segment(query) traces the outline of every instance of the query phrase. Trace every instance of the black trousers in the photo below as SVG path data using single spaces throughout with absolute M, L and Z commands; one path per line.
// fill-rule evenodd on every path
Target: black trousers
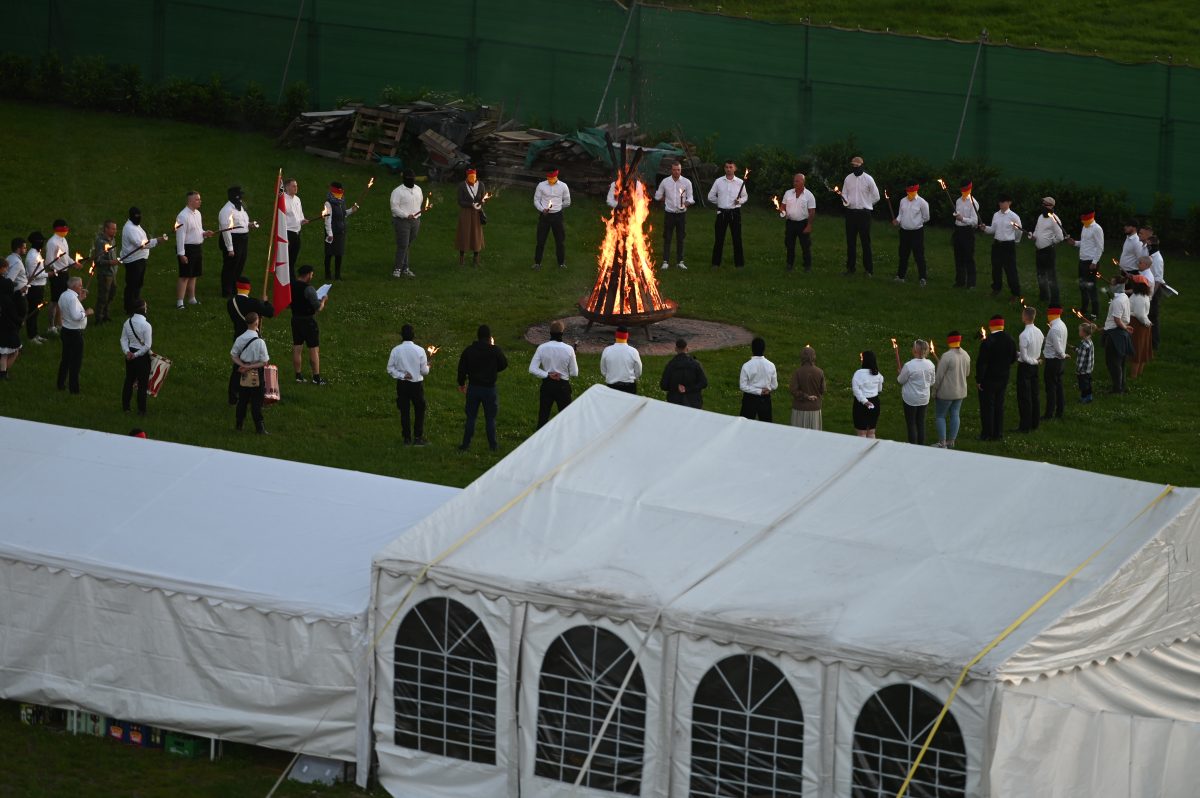
M 981 429 L 981 438 L 989 440 L 997 440 L 1003 437 L 1004 425 L 1004 408 L 1007 385 L 1007 381 L 1000 383 L 984 383 L 980 389 L 979 394 Z
M 542 261 L 548 233 L 553 232 L 555 243 L 555 252 L 558 264 L 565 264 L 565 232 L 562 211 L 551 213 L 543 213 L 539 215 L 536 234 L 536 242 L 534 262 L 539 265 Z
M 812 266 L 811 241 L 811 233 L 802 232 L 810 222 L 806 220 L 799 220 L 785 219 L 785 240 L 786 262 L 788 270 L 794 269 L 795 259 L 795 249 L 797 241 L 799 241 L 802 253 L 804 271 L 810 271 Z
M 541 383 L 539 395 L 539 409 L 537 426 L 539 429 L 547 423 L 550 417 L 551 407 L 556 405 L 559 413 L 572 402 L 570 382 L 566 380 L 553 380 L 549 378 L 544 378 Z
M 137 404 L 139 413 L 145 414 L 147 403 L 147 392 L 151 371 L 151 362 L 150 354 L 125 360 L 125 376 L 122 391 L 122 409 L 126 411 L 130 410 L 134 383 L 137 383 Z
M 299 264 L 298 262 L 301 249 L 301 237 L 299 232 L 287 231 L 288 251 L 290 274 L 293 279 L 295 278 L 297 269 Z
M 1126 393 L 1125 367 L 1126 354 L 1109 341 L 1109 336 L 1105 334 L 1105 361 L 1110 377 L 1111 391 L 1115 393 Z
M 1164 291 L 1163 287 L 1161 283 L 1156 283 L 1154 292 L 1152 295 L 1150 306 L 1147 316 L 1152 325 L 1151 329 L 1152 349 L 1157 350 L 1160 339 L 1160 328 L 1159 317 L 1160 301 Z
M 426 403 L 424 395 L 423 381 L 396 380 L 396 404 L 401 416 L 402 434 L 404 442 L 408 443 L 424 437 L 424 426 L 426 410 Z
M 63 328 L 60 332 L 62 349 L 57 379 L 57 387 L 60 391 L 69 385 L 71 394 L 78 394 L 80 390 L 79 380 L 84 351 L 84 343 L 83 330 L 79 330 Z
M 325 242 L 324 257 L 324 275 L 326 280 L 331 279 L 331 265 L 334 265 L 334 273 L 337 279 L 341 279 L 341 272 L 345 242 L 338 239 L 344 239 L 345 233 L 333 233 L 334 242 Z
M 906 276 L 910 254 L 916 261 L 919 277 L 922 281 L 927 278 L 927 269 L 924 245 L 924 229 L 908 230 L 898 227 L 899 237 L 899 263 L 898 276 L 902 278 Z
M 976 283 L 975 238 L 974 228 L 966 226 L 956 226 L 952 234 L 952 241 L 955 263 L 955 279 L 954 286 L 959 287 L 974 287 Z
M 1002 278 L 1007 278 L 1010 293 L 1014 296 L 1020 296 L 1020 283 L 1017 268 L 1016 241 L 994 241 L 991 250 L 992 280 L 992 291 L 998 293 L 1003 287 Z
M 1081 398 L 1087 398 L 1092 397 L 1093 393 L 1092 377 L 1092 373 L 1077 373 L 1077 382 Z
M 243 426 L 247 409 L 249 407 L 252 419 L 255 425 L 256 430 L 260 431 L 264 429 L 263 413 L 262 412 L 265 389 L 263 383 L 263 369 L 258 369 L 260 376 L 260 385 L 256 387 L 239 387 L 238 399 L 235 414 L 236 428 L 240 430 Z
M 1056 251 L 1053 244 L 1044 248 L 1036 250 L 1035 254 L 1036 274 L 1039 291 L 1039 300 L 1057 306 L 1060 301 L 1059 289 L 1056 270 Z
M 111 320 L 109 308 L 117 293 L 115 275 L 99 275 L 98 280 L 97 293 L 94 316 L 97 323 Z
M 26 312 L 25 324 L 27 337 L 31 339 L 38 335 L 38 323 L 40 312 L 38 306 L 42 301 L 45 294 L 45 286 L 39 286 L 29 285 L 26 297 L 28 310 Z
M 926 440 L 925 429 L 925 421 L 928 405 L 913 406 L 904 402 L 904 413 L 907 429 L 908 442 L 912 444 L 925 445 Z
M 1097 274 L 1093 269 L 1091 261 L 1080 259 L 1078 267 L 1078 282 L 1081 300 L 1081 312 L 1094 318 L 1098 316 L 1100 312 L 1097 282 Z
M 743 392 L 742 396 L 740 416 L 752 420 L 760 420 L 768 423 L 773 421 L 771 395 L 752 394 Z
M 489 447 L 494 450 L 497 448 L 496 419 L 498 412 L 498 393 L 496 386 L 481 386 L 467 385 L 465 413 L 466 417 L 462 445 L 463 449 L 469 446 L 474 434 L 479 407 L 483 408 L 485 420 L 485 428 Z
M 223 298 L 229 298 L 236 293 L 236 279 L 241 276 L 248 256 L 248 233 L 231 233 L 231 240 L 234 250 L 233 256 L 222 247 L 221 293 Z
M 871 243 L 871 211 L 867 209 L 845 209 L 846 258 L 846 271 L 852 273 L 856 271 L 857 251 L 857 242 L 861 241 L 863 257 L 863 263 L 866 273 L 873 274 L 873 265 Z
M 672 213 L 667 211 L 664 215 L 664 239 L 662 259 L 665 264 L 671 262 L 670 258 L 672 238 L 676 240 L 677 262 L 683 262 L 686 234 L 686 224 L 687 212 Z
M 240 373 L 238 365 L 236 363 L 232 365 L 228 388 L 228 403 L 231 405 L 236 405 L 238 401 L 240 386 Z
M 1054 358 L 1045 358 L 1044 363 L 1043 381 L 1045 392 L 1045 407 L 1044 418 L 1062 418 L 1065 407 L 1065 402 L 1063 384 L 1064 359 Z
M 1017 375 L 1016 392 L 1019 415 L 1019 431 L 1031 431 L 1037 429 L 1039 422 L 1039 401 L 1038 368 L 1036 364 L 1019 363 L 1017 365 Z
M 637 394 L 637 386 L 636 382 L 620 382 L 616 383 L 608 383 L 607 386 L 612 389 L 632 394 Z
M 127 314 L 132 314 L 137 301 L 141 297 L 141 293 L 144 283 L 147 265 L 147 259 L 143 258 L 126 264 L 126 273 L 123 297 L 124 309 Z
M 728 229 L 731 235 L 735 268 L 743 268 L 745 264 L 742 237 L 742 228 L 740 207 L 728 210 L 719 210 L 715 222 L 715 237 L 712 258 L 712 266 L 721 266 L 726 230 Z

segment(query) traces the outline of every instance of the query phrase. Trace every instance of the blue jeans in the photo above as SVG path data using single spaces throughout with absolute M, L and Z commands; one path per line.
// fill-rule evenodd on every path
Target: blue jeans
M 483 406 L 487 439 L 491 449 L 497 449 L 496 426 L 495 422 L 498 409 L 498 395 L 496 387 L 483 387 L 468 385 L 466 395 L 466 419 L 462 447 L 465 448 L 469 446 L 474 433 L 479 406 Z
M 940 441 L 952 441 L 956 440 L 960 425 L 960 410 L 963 399 L 948 400 L 942 399 L 935 399 L 935 423 Z M 947 429 L 947 416 L 949 420 L 949 429 Z

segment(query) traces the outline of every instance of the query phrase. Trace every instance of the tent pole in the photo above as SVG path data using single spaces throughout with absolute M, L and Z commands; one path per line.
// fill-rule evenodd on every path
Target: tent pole
M 986 28 L 981 31 L 978 47 L 967 90 L 953 151 L 951 160 L 956 159 L 961 137 L 962 130 L 965 123 L 965 118 L 969 104 L 978 65 L 984 43 L 987 41 L 988 35 Z

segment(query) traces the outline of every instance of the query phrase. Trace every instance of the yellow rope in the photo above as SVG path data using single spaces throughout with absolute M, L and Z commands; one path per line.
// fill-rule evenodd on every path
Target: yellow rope
M 1036 601 L 977 654 L 970 661 L 961 671 L 949 695 L 937 717 L 895 798 L 903 798 L 933 739 L 971 668 L 1024 623 L 1133 524 L 1138 519 L 1174 490 L 1174 486 L 1168 484 L 1162 492 L 1119 530 L 1066 575 L 1046 593 Z

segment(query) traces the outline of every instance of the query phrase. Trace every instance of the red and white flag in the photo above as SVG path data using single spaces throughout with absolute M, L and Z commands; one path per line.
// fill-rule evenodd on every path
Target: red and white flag
M 291 280 L 286 223 L 286 195 L 278 192 L 273 229 L 273 238 L 270 269 L 272 277 L 272 303 L 278 313 L 291 305 Z

